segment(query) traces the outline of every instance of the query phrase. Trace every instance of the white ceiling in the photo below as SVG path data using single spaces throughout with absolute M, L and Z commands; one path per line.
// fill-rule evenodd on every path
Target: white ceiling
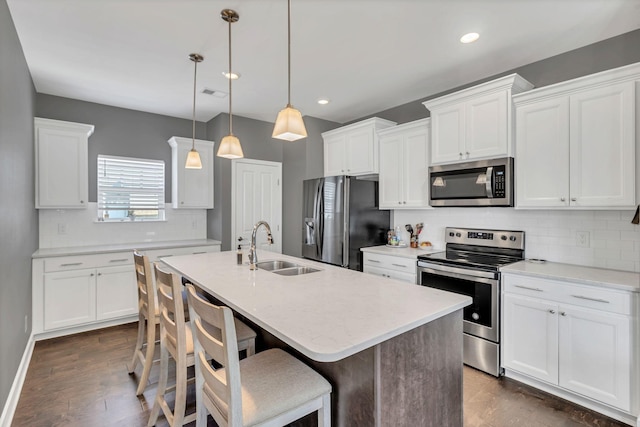
M 339 122 L 345 122 L 633 30 L 640 28 L 640 0 L 294 0 L 292 4 L 292 104 L 304 114 Z M 189 119 L 192 113 L 193 64 L 188 58 L 189 52 L 201 53 L 206 58 L 198 67 L 198 92 L 205 87 L 228 92 L 228 83 L 221 73 L 228 68 L 228 24 L 220 19 L 220 10 L 232 7 L 241 17 L 232 27 L 233 68 L 242 75 L 233 85 L 233 114 L 272 122 L 287 100 L 287 0 L 7 0 L 37 92 Z M 197 120 L 207 121 L 228 109 L 228 100 L 197 94 Z M 482 35 L 476 43 L 464 45 L 458 41 L 461 35 L 474 30 Z M 332 99 L 330 104 L 322 107 L 315 102 L 321 97 Z

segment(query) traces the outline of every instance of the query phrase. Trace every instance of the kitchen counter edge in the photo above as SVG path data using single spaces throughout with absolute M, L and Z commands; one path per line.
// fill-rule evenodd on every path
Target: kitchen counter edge
M 33 259 L 41 258 L 66 256 L 108 253 L 130 251 L 135 249 L 142 250 L 148 250 L 187 247 L 208 246 L 220 245 L 221 241 L 210 239 L 195 239 L 191 240 L 161 241 L 150 242 L 130 243 L 72 247 L 39 249 L 31 255 Z
M 385 245 L 373 246 L 360 248 L 360 251 L 378 254 L 382 255 L 395 256 L 417 260 L 418 256 L 428 254 L 430 254 L 443 251 L 443 249 L 438 249 L 434 247 L 421 247 L 417 248 L 405 247 L 389 247 Z

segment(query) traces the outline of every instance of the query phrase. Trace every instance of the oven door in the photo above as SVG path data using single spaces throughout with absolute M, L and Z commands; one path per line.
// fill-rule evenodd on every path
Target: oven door
M 464 320 L 463 329 L 465 333 L 499 343 L 499 272 L 481 271 L 432 263 L 423 261 L 418 261 L 418 284 L 429 287 L 470 296 L 473 300 L 472 304 L 463 309 L 463 316 Z

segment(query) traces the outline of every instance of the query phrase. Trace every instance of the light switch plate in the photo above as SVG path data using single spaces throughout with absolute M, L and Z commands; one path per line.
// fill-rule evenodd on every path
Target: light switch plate
M 576 234 L 576 246 L 581 247 L 590 247 L 590 233 L 587 231 L 577 231 Z

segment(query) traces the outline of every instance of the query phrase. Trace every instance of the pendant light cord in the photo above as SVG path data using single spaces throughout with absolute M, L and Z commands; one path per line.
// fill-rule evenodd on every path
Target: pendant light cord
M 197 69 L 197 65 L 199 61 L 195 57 L 194 64 L 195 62 L 194 69 L 194 74 L 193 95 L 193 99 L 192 122 L 192 150 L 195 150 L 195 124 L 196 118 L 195 120 L 196 98 L 196 87 Z
M 229 66 L 229 73 L 228 77 L 229 83 L 229 134 L 233 136 L 232 125 L 232 120 L 233 122 L 232 115 L 232 58 L 231 51 L 232 47 L 231 36 L 231 29 L 232 19 L 228 19 L 228 26 L 229 48 L 228 52 Z
M 288 100 L 287 107 L 291 107 L 291 0 L 288 0 Z

